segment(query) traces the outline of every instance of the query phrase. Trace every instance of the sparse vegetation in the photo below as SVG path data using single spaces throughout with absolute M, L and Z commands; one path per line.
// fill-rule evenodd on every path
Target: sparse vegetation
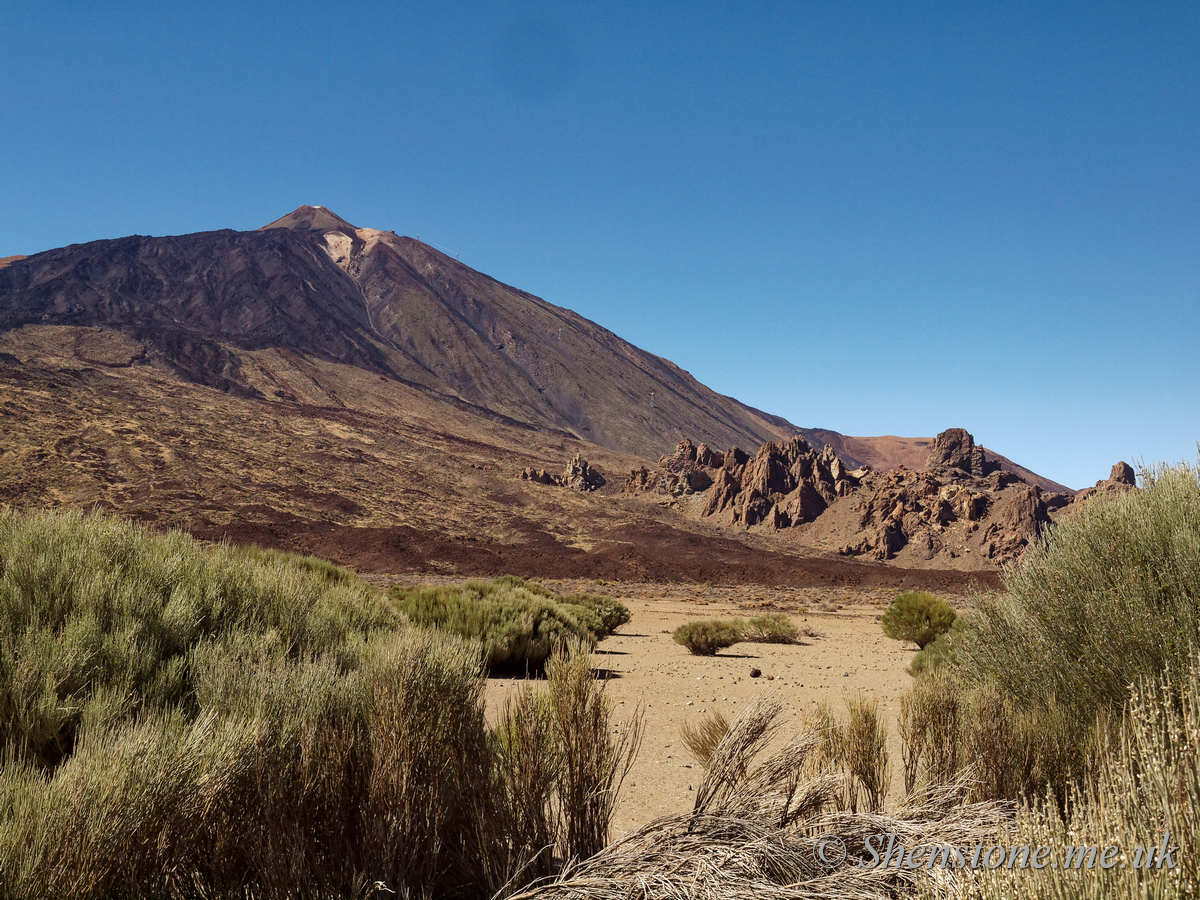
M 710 656 L 743 640 L 742 631 L 744 626 L 741 620 L 704 620 L 685 623 L 676 628 L 672 635 L 674 641 L 686 647 L 694 655 Z
M 757 643 L 772 643 L 789 644 L 796 643 L 799 639 L 801 631 L 784 613 L 772 613 L 750 618 L 743 632 L 743 641 Z
M 641 715 L 636 713 L 615 738 L 610 703 L 596 682 L 590 667 L 590 656 L 577 647 L 573 652 L 562 646 L 556 650 L 547 669 L 549 704 L 561 752 L 561 767 L 558 779 L 558 808 L 563 819 L 561 849 L 568 858 L 585 859 L 600 851 L 608 841 L 609 827 L 618 791 L 635 757 L 641 741 Z
M 685 720 L 681 726 L 680 733 L 681 739 L 691 755 L 703 766 L 707 766 L 716 748 L 730 729 L 730 722 L 724 714 L 716 709 L 704 715 L 696 724 Z
M 782 701 L 766 692 L 744 709 L 712 751 L 691 812 L 654 821 L 627 835 L 565 874 L 561 880 L 515 896 L 512 900 L 615 900 L 629 896 L 633 884 L 636 896 L 788 900 L 805 897 L 839 900 L 913 895 L 920 889 L 935 890 L 937 872 L 884 866 L 856 866 L 855 858 L 870 859 L 866 842 L 872 835 L 893 832 L 904 845 L 933 844 L 969 845 L 992 838 L 1005 817 L 1005 807 L 996 804 L 950 805 L 943 796 L 898 810 L 896 814 L 832 812 L 841 776 L 812 770 L 825 742 L 817 728 L 802 729 L 778 751 L 759 762 L 759 755 L 778 732 Z M 841 840 L 837 846 L 822 842 L 833 832 Z M 828 864 L 821 859 L 824 853 L 835 853 Z M 840 866 L 843 846 L 848 862 Z
M 839 725 L 831 736 L 834 746 L 834 758 L 846 772 L 841 807 L 855 813 L 860 809 L 872 813 L 881 809 L 891 781 L 891 768 L 886 746 L 887 738 L 887 726 L 880 718 L 877 700 L 858 694 L 847 698 L 848 720 L 843 724 Z
M 860 693 L 846 697 L 848 716 L 845 721 L 837 720 L 827 703 L 821 703 L 805 717 L 810 727 L 823 741 L 814 760 L 813 773 L 820 774 L 837 773 L 840 783 L 831 796 L 832 805 L 839 810 L 873 812 L 881 809 L 890 785 L 892 772 L 887 750 L 887 727 L 880 715 L 877 701 Z

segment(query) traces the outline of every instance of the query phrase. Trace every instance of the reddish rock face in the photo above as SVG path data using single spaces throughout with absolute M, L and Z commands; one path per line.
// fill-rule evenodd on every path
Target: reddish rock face
M 953 428 L 940 433 L 935 439 L 924 467 L 927 471 L 946 468 L 957 469 L 972 475 L 982 476 L 999 469 L 999 464 L 986 462 L 983 448 L 976 446 L 972 435 L 962 428 Z
M 828 445 L 819 453 L 803 437 L 763 444 L 752 457 L 735 448 L 723 454 L 685 440 L 652 471 L 644 468 L 632 471 L 625 485 L 626 494 L 653 493 L 679 496 L 706 491 L 698 516 L 748 528 L 777 530 L 807 528 L 821 546 L 835 548 L 843 555 L 934 565 L 997 565 L 1017 560 L 1056 516 L 1077 502 L 1073 494 L 1045 492 L 987 457 L 965 429 L 948 429 L 935 439 L 925 467 L 918 472 L 901 467 L 877 474 L 864 467 L 852 472 Z M 1134 480 L 1132 469 L 1122 462 L 1095 490 L 1127 490 Z
M 1114 465 L 1107 481 L 1111 484 L 1123 484 L 1131 486 L 1136 486 L 1136 473 L 1131 465 L 1123 461 Z

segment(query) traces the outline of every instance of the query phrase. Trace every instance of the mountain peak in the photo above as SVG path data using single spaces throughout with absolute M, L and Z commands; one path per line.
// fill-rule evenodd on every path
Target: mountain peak
M 327 208 L 320 206 L 302 205 L 292 212 L 258 229 L 261 231 L 276 228 L 286 228 L 303 232 L 322 232 L 337 231 L 353 235 L 357 228 Z

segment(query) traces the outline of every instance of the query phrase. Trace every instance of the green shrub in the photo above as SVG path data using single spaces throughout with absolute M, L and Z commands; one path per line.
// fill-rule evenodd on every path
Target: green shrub
M 40 765 L 56 765 L 71 751 L 78 726 L 86 715 L 103 721 L 145 708 L 190 703 L 187 654 L 202 643 L 241 630 L 273 632 L 283 655 L 321 654 L 341 645 L 350 634 L 397 628 L 403 620 L 378 600 L 377 591 L 340 570 L 314 565 L 312 560 L 250 548 L 223 546 L 205 549 L 183 533 L 158 534 L 122 519 L 76 512 L 20 514 L 8 508 L 0 513 L 0 742 Z
M 631 618 L 631 614 L 628 608 L 618 600 L 607 596 L 588 594 L 568 594 L 559 596 L 559 602 L 582 606 L 589 610 L 599 618 L 604 630 L 605 636 L 615 633 L 617 629 L 629 622 Z
M 502 751 L 503 737 L 489 735 L 484 717 L 482 647 L 457 636 L 414 628 L 375 590 L 338 569 L 285 554 L 228 547 L 205 548 L 180 533 L 163 535 L 118 519 L 74 513 L 25 515 L 0 511 L 0 899 L 25 898 L 365 896 L 377 881 L 382 892 L 410 896 L 489 896 L 524 883 L 533 848 L 553 862 L 513 799 L 539 776 L 505 780 L 519 754 Z M 534 794 L 545 815 L 567 823 L 557 855 L 591 848 L 607 831 L 615 792 L 636 743 L 615 734 L 606 703 L 596 701 L 587 653 L 575 653 L 558 680 L 569 687 L 540 702 L 541 718 L 515 746 L 537 746 L 548 727 L 556 734 L 545 766 L 556 773 L 554 798 Z
M 1102 706 L 1119 712 L 1129 695 L 1129 686 L 1140 677 L 1165 672 L 1183 675 L 1200 630 L 1200 472 L 1186 465 L 1143 472 L 1143 489 L 1091 497 L 1073 514 L 1049 531 L 1044 541 L 1028 550 L 1022 566 L 1005 571 L 1005 592 L 978 598 L 974 637 L 962 647 L 964 673 L 980 680 L 993 680 L 1026 705 L 1040 703 L 1052 694 L 1062 703 L 1082 710 L 1088 718 Z
M 757 643 L 772 643 L 789 644 L 796 643 L 800 636 L 800 629 L 785 615 L 781 613 L 773 613 L 750 618 L 747 626 L 743 632 L 743 641 Z
M 488 669 L 520 670 L 541 668 L 556 647 L 575 641 L 593 645 L 608 633 L 599 616 L 588 607 L 577 603 L 561 602 L 561 598 L 539 584 L 527 584 L 512 575 L 494 581 L 470 580 L 459 586 L 429 586 L 404 589 L 395 586 L 391 593 L 397 609 L 417 626 L 444 630 L 482 643 Z
M 681 624 L 672 634 L 674 641 L 685 646 L 693 655 L 714 655 L 720 650 L 741 642 L 743 623 L 739 620 L 704 620 Z
M 938 635 L 935 639 L 915 654 L 907 669 L 908 673 L 914 677 L 937 668 L 953 664 L 957 657 L 956 648 L 963 639 L 963 634 L 966 628 L 966 619 L 960 615 L 954 619 L 950 628 L 946 633 Z
M 340 658 L 290 659 L 273 635 L 232 637 L 200 646 L 190 657 L 196 702 L 194 715 L 180 705 L 95 723 L 86 718 L 71 754 L 47 774 L 25 764 L 8 762 L 0 772 L 0 896 L 88 897 L 193 895 L 241 897 L 249 884 L 260 894 L 349 896 L 364 873 L 398 890 L 419 893 L 458 889 L 477 878 L 478 860 L 488 852 L 487 761 L 478 648 L 451 636 L 412 630 L 374 636 Z M 437 847 L 437 851 L 413 852 L 413 847 Z M 343 669 L 352 654 L 356 668 Z
M 1022 565 L 1004 571 L 1005 592 L 975 598 L 976 611 L 968 615 L 968 627 L 956 641 L 952 670 L 969 690 L 991 686 L 1010 699 L 1034 746 L 1023 751 L 1035 759 L 1025 765 L 1064 802 L 1068 794 L 1068 780 L 1086 775 L 1130 696 L 1130 684 L 1165 673 L 1182 683 L 1200 627 L 1200 471 L 1187 465 L 1143 471 L 1141 489 L 1093 496 L 1049 531 L 1040 543 L 1029 548 Z
M 922 649 L 949 630 L 957 615 L 945 600 L 923 592 L 909 591 L 899 595 L 882 615 L 882 627 L 886 636 L 897 640 L 912 641 Z

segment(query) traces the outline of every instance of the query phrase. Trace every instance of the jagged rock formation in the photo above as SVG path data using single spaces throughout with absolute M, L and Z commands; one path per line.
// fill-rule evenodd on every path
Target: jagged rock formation
M 546 485 L 566 487 L 584 493 L 598 490 L 607 484 L 607 479 L 599 472 L 590 466 L 587 461 L 577 455 L 568 463 L 562 475 L 554 475 L 543 469 L 528 467 L 521 472 L 521 479 Z
M 935 471 L 947 469 L 956 469 L 968 474 L 982 477 L 992 472 L 1001 470 L 999 464 L 985 459 L 984 448 L 975 445 L 972 435 L 962 428 L 952 428 L 941 433 L 935 439 L 923 468 L 928 471 Z
M 784 443 L 766 442 L 752 457 L 736 447 L 722 453 L 685 440 L 652 471 L 644 468 L 632 471 L 623 490 L 631 494 L 650 493 L 679 497 L 704 492 L 698 516 L 748 528 L 800 529 L 802 542 L 853 556 L 928 565 L 1000 564 L 1018 559 L 1053 517 L 1076 501 L 1072 494 L 1045 491 L 991 459 L 963 428 L 945 430 L 932 442 L 925 464 L 919 471 L 901 467 L 878 473 L 864 467 L 851 471 L 828 444 L 819 453 L 801 436 Z M 1133 480 L 1132 470 L 1124 463 L 1114 467 L 1111 477 L 1091 491 L 1128 489 Z
M 849 493 L 851 488 L 845 466 L 828 445 L 819 454 L 800 436 L 786 443 L 770 442 L 762 446 L 753 458 L 743 460 L 744 455 L 735 449 L 728 454 L 715 478 L 718 487 L 710 495 L 701 515 L 714 516 L 728 512 L 732 522 L 739 522 L 749 527 L 765 521 L 778 530 L 813 521 L 837 496 Z
M 1082 502 L 1098 494 L 1126 491 L 1136 487 L 1136 473 L 1131 465 L 1123 461 L 1114 465 L 1107 479 L 1098 481 L 1093 487 L 1080 491 L 1076 496 L 1076 502 Z
M 797 436 L 786 442 L 767 442 L 753 457 L 736 447 L 722 453 L 712 451 L 705 445 L 695 446 L 688 440 L 681 442 L 670 457 L 661 458 L 658 468 L 652 473 L 644 468 L 632 472 L 624 487 L 627 493 L 655 492 L 676 496 L 709 491 L 701 516 L 722 516 L 731 522 L 751 527 L 766 521 L 776 530 L 812 521 L 838 496 L 846 496 L 852 489 L 851 477 L 844 464 L 828 446 L 818 453 L 803 437 Z
M 679 443 L 670 457 L 660 457 L 658 467 L 653 473 L 644 466 L 631 472 L 626 481 L 624 492 L 632 494 L 650 492 L 679 497 L 705 491 L 712 485 L 713 480 L 709 470 L 723 466 L 725 455 L 713 452 L 703 442 L 697 447 L 688 438 Z
M 901 549 L 909 546 L 914 554 L 928 561 L 940 556 L 975 555 L 996 563 L 1017 559 L 1050 519 L 1049 510 L 1039 487 L 1027 484 L 1012 473 L 995 471 L 982 478 L 957 467 L 939 465 L 932 470 L 915 472 L 901 468 L 865 479 L 857 496 L 859 537 L 839 548 L 844 555 L 866 555 L 879 560 L 893 559 Z

